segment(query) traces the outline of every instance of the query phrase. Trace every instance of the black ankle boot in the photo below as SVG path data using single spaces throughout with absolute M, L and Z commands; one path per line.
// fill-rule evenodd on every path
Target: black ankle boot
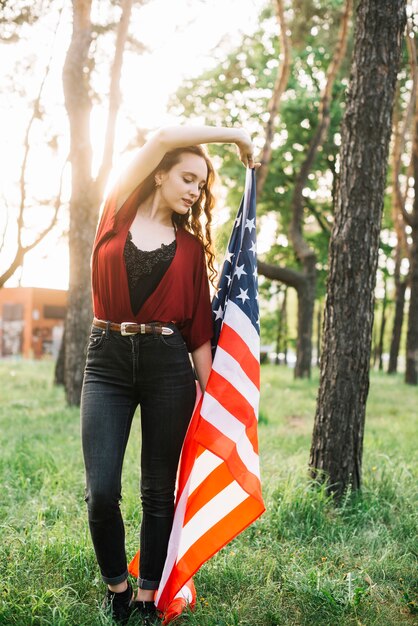
M 133 593 L 132 586 L 128 580 L 128 585 L 126 590 L 119 593 L 112 591 L 108 588 L 103 602 L 102 607 L 113 619 L 113 620 L 119 624 L 125 624 L 128 622 L 131 612 L 131 605 Z
M 157 611 L 155 605 L 153 601 L 146 601 L 132 600 L 131 605 L 132 613 L 141 617 L 142 622 L 144 626 L 152 626 L 157 623 Z

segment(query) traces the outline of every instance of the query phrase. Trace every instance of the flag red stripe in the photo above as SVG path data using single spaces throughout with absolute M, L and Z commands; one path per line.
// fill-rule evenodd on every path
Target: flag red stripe
M 176 503 L 184 489 L 197 456 L 204 452 L 204 446 L 202 447 L 194 441 L 194 434 L 199 424 L 201 407 L 203 398 L 203 394 L 202 394 L 196 404 L 189 425 L 182 448 L 181 457 L 179 463 L 179 469 L 178 482 L 176 494 Z
M 248 377 L 259 390 L 260 387 L 260 369 L 259 362 L 251 352 L 247 344 L 241 336 L 231 327 L 224 323 L 222 328 L 222 332 L 220 335 L 218 345 L 235 358 L 235 359 Z
M 254 408 L 242 394 L 238 392 L 236 388 L 226 379 L 216 371 L 212 370 L 206 389 L 208 393 L 214 397 L 225 409 L 239 420 L 246 426 L 251 425 L 256 419 Z
M 210 500 L 231 483 L 234 479 L 225 462 L 223 463 L 217 467 L 188 498 L 183 526 Z
M 245 491 L 261 502 L 262 502 L 261 491 L 261 486 L 259 478 L 249 471 L 247 467 L 238 454 L 235 442 L 221 433 L 211 424 L 202 417 L 199 429 L 195 436 L 197 441 L 204 442 L 207 448 L 222 458 L 227 462 L 228 467 L 235 479 Z

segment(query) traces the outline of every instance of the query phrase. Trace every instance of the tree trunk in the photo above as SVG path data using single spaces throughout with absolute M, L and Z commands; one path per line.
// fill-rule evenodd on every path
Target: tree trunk
M 89 50 L 92 39 L 91 10 L 91 0 L 73 0 L 73 32 L 63 71 L 63 78 L 65 102 L 70 124 L 70 159 L 72 167 L 72 190 L 70 202 L 69 246 L 70 252 L 69 292 L 66 322 L 66 336 L 64 374 L 67 401 L 69 405 L 79 405 L 80 401 L 88 335 L 93 313 L 92 308 L 90 263 L 91 251 L 98 220 L 100 204 L 107 177 L 111 167 L 116 116 L 120 98 L 119 83 L 123 52 L 132 4 L 132 0 L 122 1 L 122 14 L 118 29 L 115 54 L 111 76 L 108 123 L 105 132 L 105 146 L 102 163 L 97 180 L 92 178 L 92 150 L 90 138 L 90 113 L 92 107 L 89 70 Z
M 386 319 L 387 297 L 387 280 L 385 277 L 384 286 L 384 296 L 382 306 L 382 311 L 380 328 L 379 339 L 378 351 L 379 363 L 379 371 L 383 371 L 383 362 L 384 340 L 384 336 L 386 324 Z
M 371 365 L 372 369 L 375 369 L 377 360 L 377 332 L 376 325 L 377 324 L 373 323 L 372 328 L 371 352 Z
M 414 125 L 413 149 L 412 156 L 414 179 L 414 197 L 412 213 L 410 215 L 411 236 L 412 242 L 410 249 L 410 293 L 406 353 L 406 360 L 405 383 L 413 385 L 418 385 L 418 88 L 416 94 Z
M 70 122 L 70 160 L 72 168 L 72 192 L 70 202 L 69 244 L 70 254 L 69 291 L 66 321 L 65 374 L 66 397 L 69 404 L 74 405 L 79 403 L 85 354 L 84 350 L 87 339 L 86 329 L 92 317 L 92 308 L 89 277 L 90 273 L 90 255 L 86 252 L 91 249 L 98 216 L 98 202 L 94 195 L 93 183 L 91 171 L 92 161 L 92 150 L 90 140 L 90 114 L 92 106 L 89 91 L 89 50 L 92 38 L 90 13 L 91 9 L 91 0 L 73 0 L 73 33 L 63 70 L 63 78 L 65 102 Z
M 402 281 L 400 275 L 400 268 L 395 267 L 395 272 L 394 276 L 395 284 L 395 312 L 392 333 L 390 349 L 388 370 L 388 374 L 392 374 L 397 372 L 399 351 L 402 329 L 404 315 L 405 295 L 407 284 L 406 280 Z
M 406 349 L 406 360 L 405 381 L 407 384 L 418 385 L 418 226 L 415 226 L 412 232 L 412 236 L 413 242 L 411 248 L 410 286 L 410 294 L 408 320 L 407 340 Z M 416 195 L 417 193 L 417 183 L 415 183 Z
M 312 336 L 313 318 L 316 290 L 316 255 L 312 254 L 304 258 L 304 270 L 305 280 L 303 284 L 297 291 L 298 299 L 297 322 L 297 337 L 296 360 L 294 375 L 295 378 L 310 378 L 311 374 L 312 348 Z
M 400 348 L 405 301 L 405 294 L 407 283 L 407 278 L 402 281 L 401 274 L 401 270 L 402 260 L 408 250 L 408 245 L 405 227 L 405 220 L 403 219 L 402 208 L 404 201 L 399 184 L 399 175 L 401 166 L 402 152 L 402 147 L 405 143 L 405 124 L 403 134 L 401 131 L 396 108 L 394 114 L 395 121 L 393 125 L 394 132 L 392 160 L 392 217 L 396 235 L 395 262 L 395 268 L 393 274 L 395 285 L 395 314 L 393 322 L 392 335 L 390 344 L 388 374 L 396 374 L 398 367 L 399 346 Z
M 283 361 L 284 365 L 288 366 L 288 337 L 289 339 L 288 330 L 288 320 L 287 305 L 288 289 L 289 288 L 285 287 L 283 304 L 282 307 L 282 311 L 284 327 L 283 353 L 284 355 Z
M 279 354 L 280 354 L 283 340 L 283 319 L 282 302 L 279 302 L 277 309 L 277 323 L 276 346 L 276 350 L 275 365 L 279 365 L 280 361 Z M 282 293 L 281 288 L 278 293 L 280 299 Z
M 318 368 L 320 364 L 321 353 L 320 355 L 321 347 L 321 339 L 322 317 L 322 303 L 318 301 L 317 322 L 317 355 L 316 364 Z
M 414 90 L 412 90 L 411 97 L 404 120 L 401 128 L 397 106 L 394 110 L 392 163 L 392 218 L 397 240 L 395 251 L 394 281 L 395 285 L 395 313 L 392 331 L 388 370 L 388 374 L 397 373 L 397 368 L 404 313 L 405 295 L 407 284 L 407 277 L 402 281 L 401 274 L 402 259 L 410 254 L 407 240 L 405 220 L 403 216 L 405 209 L 405 197 L 400 188 L 399 176 L 401 171 L 402 157 L 405 146 L 407 133 L 412 120 L 414 99 Z M 398 89 L 396 101 L 399 101 Z
M 368 395 L 371 339 L 379 237 L 385 187 L 392 112 L 403 31 L 406 23 L 405 0 L 361 0 L 358 4 L 350 90 L 348 94 L 342 130 L 342 142 L 340 154 L 341 172 L 329 253 L 330 264 L 325 311 L 324 338 L 321 363 L 320 382 L 310 456 L 311 477 L 327 481 L 329 490 L 339 497 L 349 488 L 358 489 L 361 484 L 362 453 L 366 403 Z
M 277 328 L 276 349 L 276 354 L 275 365 L 281 365 L 280 356 L 281 352 L 284 356 L 286 354 L 287 338 L 287 288 L 285 285 L 283 291 L 279 292 L 282 296 L 280 304 L 278 308 L 278 324 Z M 286 359 L 284 358 L 283 362 L 285 363 Z
M 60 347 L 55 365 L 54 376 L 54 385 L 65 385 L 65 324 L 64 326 L 64 330 L 61 341 Z

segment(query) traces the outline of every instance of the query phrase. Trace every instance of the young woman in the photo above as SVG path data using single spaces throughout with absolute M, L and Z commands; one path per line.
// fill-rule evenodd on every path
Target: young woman
M 175 480 L 181 448 L 195 402 L 195 382 L 190 353 L 200 386 L 204 390 L 211 367 L 212 318 L 207 269 L 215 276 L 210 226 L 214 200 L 211 191 L 215 171 L 200 143 L 231 142 L 237 145 L 244 166 L 254 167 L 252 141 L 244 129 L 204 127 L 167 127 L 156 132 L 139 151 L 106 200 L 97 230 L 91 259 L 94 318 L 88 345 L 81 403 L 82 441 L 86 475 L 86 498 L 90 531 L 101 575 L 108 587 L 104 605 L 116 621 L 125 623 L 133 609 L 148 617 L 156 610 L 152 599 L 160 581 L 173 519 Z M 139 404 L 141 413 L 141 482 L 142 518 L 140 534 L 140 577 L 135 595 L 129 582 L 124 541 L 124 527 L 120 510 L 122 465 L 133 416 Z M 202 213 L 207 218 L 204 233 L 201 224 Z

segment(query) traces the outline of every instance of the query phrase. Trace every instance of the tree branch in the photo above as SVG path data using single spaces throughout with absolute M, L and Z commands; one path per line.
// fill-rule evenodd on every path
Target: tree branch
M 39 88 L 37 96 L 34 102 L 32 114 L 26 129 L 24 141 L 24 154 L 21 168 L 19 185 L 20 187 L 20 196 L 19 211 L 17 221 L 17 247 L 13 261 L 2 275 L 0 275 L 0 289 L 5 283 L 23 263 L 24 257 L 27 252 L 35 247 L 52 229 L 55 225 L 60 204 L 61 196 L 63 172 L 62 171 L 60 182 L 59 191 L 54 204 L 55 210 L 53 217 L 47 228 L 28 246 L 22 246 L 22 233 L 24 225 L 24 220 L 23 216 L 26 203 L 26 173 L 27 165 L 30 149 L 30 143 L 29 138 L 32 127 L 35 120 L 40 118 L 41 114 L 41 100 L 46 80 L 50 71 L 53 54 L 53 45 L 52 43 L 50 56 L 46 66 L 44 75 Z M 63 5 L 59 11 L 57 24 L 54 33 L 54 39 L 56 38 L 63 11 Z M 0 249 L 3 248 L 4 242 L 5 230 L 3 234 L 3 240 Z
M 305 284 L 306 278 L 302 273 L 295 270 L 266 263 L 257 259 L 258 273 L 272 280 L 277 280 L 296 289 L 300 288 Z
M 9 220 L 9 208 L 7 202 L 7 200 L 4 196 L 4 200 L 6 212 L 6 219 L 2 235 L 0 246 L 0 253 L 3 248 L 4 248 L 5 244 L 6 233 L 7 231 Z
M 23 246 L 19 238 L 18 246 L 13 260 L 8 268 L 0 277 L 0 288 L 2 288 L 6 282 L 23 263 L 24 258 L 27 253 L 38 245 L 54 227 L 56 225 L 58 216 L 59 209 L 61 205 L 61 200 L 63 180 L 64 171 L 69 158 L 67 157 L 62 169 L 60 179 L 59 189 L 53 205 L 55 210 L 51 221 L 47 227 L 37 235 L 36 239 L 30 244 L 26 246 Z
M 40 112 L 41 108 L 40 105 L 45 83 L 50 71 L 54 47 L 52 44 L 51 49 L 51 53 L 45 69 L 45 72 L 39 88 L 38 94 L 34 102 L 32 114 L 27 127 L 24 140 L 24 154 L 21 168 L 20 179 L 20 199 L 19 212 L 17 222 L 18 228 L 17 232 L 18 246 L 21 246 L 21 235 L 23 227 L 23 216 L 26 199 L 26 180 L 25 182 L 27 164 L 30 148 L 29 138 L 32 127 L 35 120 L 40 118 L 41 114 Z M 56 37 L 63 10 L 63 5 L 58 13 L 58 19 L 54 33 L 54 40 Z
M 268 119 L 265 126 L 265 141 L 260 159 L 261 165 L 257 174 L 257 201 L 261 196 L 267 176 L 272 153 L 272 149 L 271 145 L 274 137 L 275 125 L 280 102 L 282 96 L 286 88 L 288 82 L 290 71 L 290 42 L 286 32 L 286 25 L 284 15 L 283 0 L 276 0 L 276 10 L 279 29 L 280 45 L 280 49 L 283 55 L 281 67 L 277 74 L 272 96 L 268 106 Z
M 399 130 L 399 123 L 395 123 L 394 138 L 392 183 L 394 187 L 394 209 L 397 213 L 394 220 L 399 220 L 398 215 L 401 215 L 405 224 L 412 226 L 411 217 L 405 207 L 407 194 L 409 185 L 407 180 L 404 192 L 401 190 L 400 179 L 402 160 L 402 156 L 405 149 L 406 139 L 412 124 L 412 120 L 414 115 L 418 78 L 418 71 L 416 59 L 416 49 L 415 42 L 412 36 L 412 27 L 408 21 L 406 41 L 407 45 L 409 60 L 412 82 L 412 86 L 409 100 L 403 122 L 401 130 Z
M 309 202 L 307 202 L 309 210 L 313 215 L 316 219 L 318 224 L 323 232 L 327 235 L 329 236 L 331 232 L 331 227 L 321 214 L 316 208 L 313 203 Z

